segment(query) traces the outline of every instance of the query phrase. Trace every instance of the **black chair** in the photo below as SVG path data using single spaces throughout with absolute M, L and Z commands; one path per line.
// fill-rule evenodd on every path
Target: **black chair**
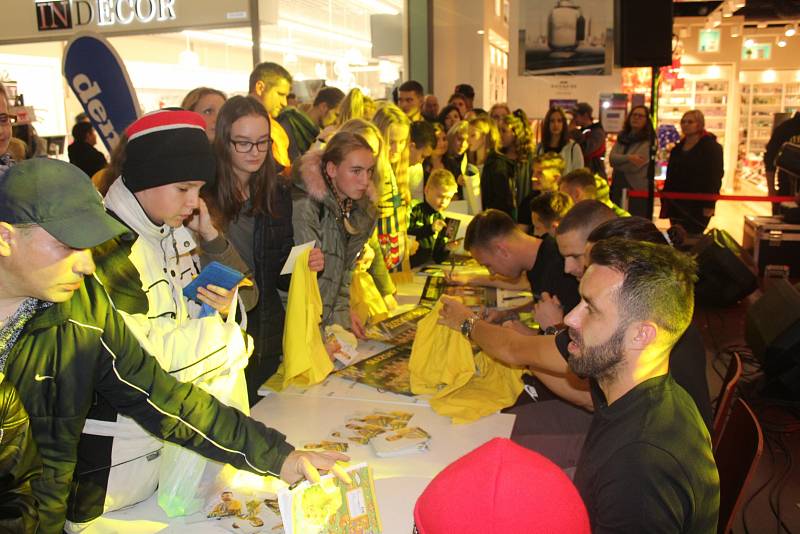
M 715 451 L 727 419 L 735 390 L 742 373 L 742 364 L 741 359 L 738 353 L 733 353 L 723 380 L 718 400 L 712 428 L 712 446 Z

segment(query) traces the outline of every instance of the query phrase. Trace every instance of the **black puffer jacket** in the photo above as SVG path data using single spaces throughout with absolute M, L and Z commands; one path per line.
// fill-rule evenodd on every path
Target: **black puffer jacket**
M 31 489 L 31 482 L 41 476 L 42 467 L 40 458 L 33 440 L 28 416 L 13 385 L 0 372 L 0 532 L 36 532 L 38 521 L 38 506 Z
M 264 381 L 277 370 L 282 352 L 282 341 L 285 318 L 285 311 L 278 290 L 288 291 L 290 275 L 279 275 L 293 245 L 292 208 L 291 189 L 287 186 L 277 188 L 274 206 L 274 215 L 260 215 L 256 217 L 253 244 L 255 281 L 259 291 L 259 300 L 257 306 L 248 312 L 248 332 L 254 340 L 254 351 L 245 370 L 251 406 L 258 398 L 257 391 Z
M 114 308 L 101 284 L 95 278 L 89 277 L 71 299 L 40 311 L 28 321 L 8 357 L 6 365 L 7 379 L 16 386 L 30 418 L 34 437 L 42 457 L 43 475 L 31 484 L 40 505 L 40 534 L 61 534 L 67 509 L 67 496 L 75 467 L 78 442 L 95 395 L 102 396 L 119 412 L 132 418 L 153 435 L 188 448 L 206 457 L 260 474 L 278 474 L 285 458 L 292 449 L 283 435 L 245 416 L 237 410 L 224 405 L 199 388 L 177 381 L 160 367 L 156 359 L 145 352 Z

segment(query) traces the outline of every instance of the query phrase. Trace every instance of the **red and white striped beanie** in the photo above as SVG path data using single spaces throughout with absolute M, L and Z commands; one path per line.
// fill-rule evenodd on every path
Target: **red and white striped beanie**
M 135 192 L 172 183 L 187 181 L 203 181 L 209 184 L 214 184 L 216 172 L 214 156 L 205 132 L 205 123 L 201 115 L 195 112 L 177 109 L 163 109 L 146 114 L 139 118 L 126 129 L 128 140 L 122 171 L 123 180 L 130 191 Z

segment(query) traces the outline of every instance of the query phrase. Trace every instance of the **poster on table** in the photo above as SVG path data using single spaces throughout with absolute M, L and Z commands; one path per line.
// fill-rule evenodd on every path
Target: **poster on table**
M 611 71 L 613 48 L 613 0 L 520 0 L 519 61 L 521 75 L 609 75 Z

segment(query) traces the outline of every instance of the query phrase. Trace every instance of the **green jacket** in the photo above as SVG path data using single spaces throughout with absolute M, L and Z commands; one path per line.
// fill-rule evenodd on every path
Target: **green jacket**
M 121 413 L 130 417 L 155 436 L 186 447 L 206 457 L 257 473 L 277 475 L 286 457 L 293 449 L 279 432 L 247 417 L 237 410 L 224 405 L 199 388 L 177 381 L 161 368 L 155 359 L 144 351 L 116 311 L 102 285 L 94 277 L 88 277 L 71 299 L 42 310 L 28 321 L 8 357 L 6 365 L 7 380 L 14 384 L 30 417 L 33 434 L 41 455 L 44 469 L 41 478 L 32 482 L 33 490 L 40 503 L 40 534 L 60 534 L 64 525 L 70 487 L 76 462 L 76 450 L 88 411 L 96 396 L 101 396 Z
M 30 484 L 41 475 L 42 467 L 41 461 L 31 434 L 29 418 L 13 385 L 0 372 L 0 532 L 35 532 L 38 525 L 38 506 Z

